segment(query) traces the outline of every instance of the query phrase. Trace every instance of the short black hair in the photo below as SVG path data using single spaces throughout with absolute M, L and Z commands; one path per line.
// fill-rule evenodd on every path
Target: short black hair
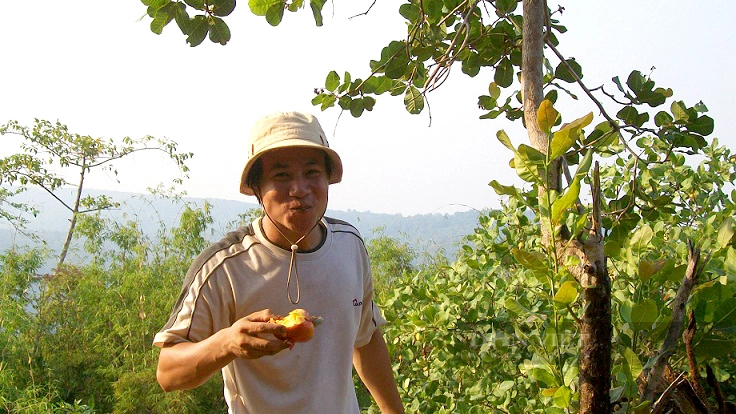
M 245 180 L 246 186 L 252 189 L 260 205 L 261 202 L 260 191 L 260 184 L 263 177 L 263 163 L 261 158 L 259 157 L 253 164 Z M 327 152 L 323 151 L 325 162 L 325 166 L 328 178 L 332 175 L 333 166 L 332 159 L 328 156 Z

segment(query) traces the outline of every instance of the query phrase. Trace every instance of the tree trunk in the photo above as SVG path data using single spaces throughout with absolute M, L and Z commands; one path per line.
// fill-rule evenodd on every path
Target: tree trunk
M 611 282 L 608 274 L 601 227 L 599 166 L 596 162 L 592 187 L 593 201 L 592 227 L 583 245 L 583 251 L 585 256 L 584 265 L 579 279 L 583 293 L 584 308 L 581 326 L 580 369 L 579 376 L 580 398 L 580 413 L 607 413 L 611 411 L 610 397 L 611 373 L 611 348 L 612 332 L 611 309 Z
M 77 219 L 80 209 L 80 205 L 85 175 L 85 167 L 83 166 L 81 170 L 79 183 L 72 212 L 72 216 L 66 238 L 58 259 L 56 269 L 59 270 L 64 263 L 71 243 L 76 225 Z

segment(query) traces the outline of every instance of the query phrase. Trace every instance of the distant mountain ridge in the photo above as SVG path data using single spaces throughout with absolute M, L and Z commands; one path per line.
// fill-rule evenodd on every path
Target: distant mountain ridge
M 479 212 L 471 211 L 443 214 L 438 213 L 407 216 L 357 211 L 353 210 L 341 211 L 328 209 L 326 216 L 344 220 L 355 226 L 367 240 L 382 234 L 406 242 L 419 254 L 425 253 L 432 254 L 440 250 L 449 255 L 455 253 L 464 236 L 472 233 L 477 224 Z M 132 220 L 139 221 L 145 232 L 152 234 L 159 230 L 161 222 L 169 228 L 175 225 L 186 203 L 202 207 L 207 201 L 214 222 L 211 229 L 213 242 L 232 229 L 240 214 L 259 207 L 257 204 L 224 199 L 184 198 L 176 204 L 171 199 L 136 193 L 109 191 L 89 190 L 86 195 L 96 196 L 104 194 L 121 204 L 120 209 L 107 211 L 107 216 L 121 222 Z M 39 211 L 38 217 L 29 217 L 28 229 L 41 237 L 54 252 L 59 250 L 68 229 L 70 214 L 60 203 L 41 189 L 30 188 L 13 199 L 36 207 Z M 6 251 L 15 241 L 22 245 L 25 238 L 18 236 L 7 222 L 0 222 L 0 251 Z M 56 192 L 56 196 L 70 204 L 73 200 L 73 189 L 63 189 Z

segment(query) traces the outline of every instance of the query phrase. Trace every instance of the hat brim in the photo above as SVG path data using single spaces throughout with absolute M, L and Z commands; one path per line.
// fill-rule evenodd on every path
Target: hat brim
M 260 150 L 258 154 L 248 160 L 241 175 L 240 192 L 245 195 L 254 196 L 255 194 L 254 189 L 247 185 L 247 178 L 255 162 L 259 159 L 266 153 L 277 149 L 286 148 L 313 148 L 325 152 L 330 159 L 332 166 L 328 184 L 334 184 L 342 181 L 343 169 L 341 159 L 337 152 L 328 147 L 309 141 L 297 138 L 280 141 Z

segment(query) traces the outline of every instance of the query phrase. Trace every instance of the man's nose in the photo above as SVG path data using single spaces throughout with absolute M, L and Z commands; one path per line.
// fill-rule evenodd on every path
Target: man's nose
M 298 176 L 292 180 L 290 191 L 290 195 L 294 197 L 298 197 L 300 198 L 305 196 L 308 192 L 308 182 L 304 177 Z

